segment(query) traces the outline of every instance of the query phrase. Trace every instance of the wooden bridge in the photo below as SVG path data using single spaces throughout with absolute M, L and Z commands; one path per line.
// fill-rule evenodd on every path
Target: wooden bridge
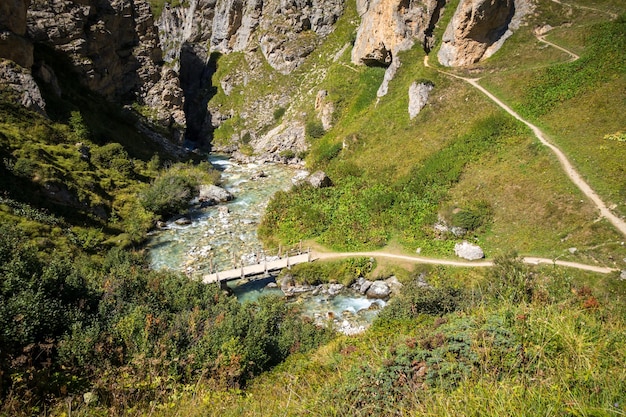
M 202 282 L 207 284 L 212 283 L 227 282 L 233 280 L 258 276 L 266 276 L 270 273 L 299 264 L 304 263 L 311 262 L 311 251 L 304 252 L 306 253 L 299 252 L 295 255 L 291 256 L 287 253 L 285 257 L 279 257 L 279 259 L 266 260 L 253 265 L 241 266 L 237 268 L 222 271 L 209 274 L 203 276 Z

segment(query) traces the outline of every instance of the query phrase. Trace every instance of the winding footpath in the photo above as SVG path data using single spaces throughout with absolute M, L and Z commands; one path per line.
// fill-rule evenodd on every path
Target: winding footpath
M 468 83 L 488 97 L 492 101 L 512 116 L 529 127 L 542 144 L 548 147 L 556 156 L 566 174 L 570 179 L 581 191 L 586 196 L 593 202 L 600 212 L 600 215 L 608 220 L 622 235 L 626 236 L 626 222 L 612 212 L 598 195 L 581 176 L 562 151 L 548 140 L 546 135 L 535 125 L 522 118 L 521 116 L 486 89 L 478 83 L 481 78 L 468 78 L 464 77 L 431 67 L 428 62 L 428 56 L 424 56 L 424 65 L 441 73 L 464 81 Z M 570 62 L 577 60 L 579 56 L 564 48 L 557 46 L 550 42 L 544 40 L 542 36 L 537 36 L 538 40 L 567 53 L 571 56 Z

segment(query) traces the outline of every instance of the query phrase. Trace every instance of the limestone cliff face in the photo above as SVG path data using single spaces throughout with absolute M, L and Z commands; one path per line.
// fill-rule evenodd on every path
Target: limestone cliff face
M 63 53 L 70 58 L 83 83 L 93 90 L 111 99 L 131 99 L 150 88 L 159 80 L 161 55 L 157 34 L 153 24 L 148 2 L 141 0 L 113 0 L 109 2 L 94 0 L 73 1 L 69 0 L 33 0 L 28 14 L 28 33 L 33 41 L 46 44 Z
M 512 31 L 518 28 L 522 18 L 527 13 L 530 6 L 528 0 L 461 0 L 444 34 L 438 57 L 440 64 L 447 66 L 466 66 L 477 62 L 492 55 L 512 33 Z
M 361 19 L 352 53 L 352 62 L 356 64 L 362 64 L 380 66 L 390 66 L 397 52 L 408 49 L 418 40 L 427 51 L 432 43 L 432 32 L 440 14 L 442 8 L 445 4 L 445 0 L 419 0 L 415 1 L 401 0 L 358 0 L 357 7 Z
M 215 92 L 212 81 L 219 55 L 239 52 L 245 54 L 245 66 L 235 68 L 219 83 L 227 96 L 235 85 L 247 85 L 254 82 L 266 82 L 258 77 L 257 70 L 264 65 L 264 59 L 274 70 L 286 75 L 294 71 L 325 37 L 332 32 L 335 22 L 343 12 L 344 2 L 340 0 L 190 0 L 179 7 L 165 7 L 157 22 L 165 59 L 179 75 L 181 88 L 184 92 L 188 139 L 200 143 L 204 142 L 221 123 L 236 114 L 256 128 L 273 122 L 272 109 L 288 103 L 287 91 L 278 91 L 260 100 L 246 102 L 245 107 L 236 110 L 213 107 L 208 103 Z
M 204 58 L 213 52 L 225 54 L 233 52 L 250 52 L 260 48 L 268 63 L 277 71 L 287 74 L 294 70 L 315 47 L 321 38 L 325 37 L 332 31 L 334 23 L 343 12 L 343 1 L 339 0 L 190 0 L 187 5 L 173 8 L 167 6 L 158 20 L 159 31 L 165 51 L 165 60 L 176 61 L 186 45 L 198 45 L 203 51 Z

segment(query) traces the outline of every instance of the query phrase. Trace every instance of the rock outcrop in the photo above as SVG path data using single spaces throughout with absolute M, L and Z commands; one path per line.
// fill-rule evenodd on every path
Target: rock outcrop
M 340 0 L 284 0 L 280 1 L 254 0 L 191 0 L 184 6 L 174 8 L 166 6 L 158 21 L 159 30 L 162 35 L 166 61 L 176 61 L 184 44 L 209 45 L 205 50 L 205 55 L 215 52 L 223 54 L 234 52 L 252 52 L 259 48 L 268 62 L 275 70 L 286 74 L 294 70 L 315 47 L 320 39 L 332 32 L 333 26 L 338 18 L 343 13 L 344 3 Z
M 454 250 L 456 255 L 462 258 L 470 261 L 475 260 L 481 259 L 484 257 L 484 253 L 482 249 L 477 245 L 471 244 L 466 241 L 461 242 L 463 243 L 457 243 Z
M 41 93 L 30 72 L 12 62 L 0 60 L 0 85 L 5 85 L 16 94 L 18 102 L 26 108 L 45 114 L 45 103 L 41 95 Z
M 519 27 L 522 17 L 527 13 L 530 6 L 528 0 L 461 0 L 443 36 L 442 45 L 438 54 L 439 63 L 446 66 L 464 66 L 472 64 L 490 56 L 497 51 L 505 40 Z
M 320 121 L 325 131 L 329 130 L 332 126 L 332 119 L 334 110 L 334 106 L 333 102 L 328 99 L 328 92 L 325 90 L 319 90 L 316 96 L 315 105 L 315 110 Z
M 378 66 L 389 66 L 398 52 L 410 48 L 417 41 L 421 42 L 425 49 L 429 50 L 432 43 L 432 31 L 446 0 L 426 0 L 410 2 L 405 0 L 362 0 L 358 2 L 357 9 L 361 17 L 361 22 L 357 32 L 355 43 L 352 52 L 352 63 Z
M 333 186 L 332 180 L 328 177 L 326 173 L 322 171 L 317 171 L 310 175 L 306 180 L 312 187 L 317 188 L 324 188 Z
M 214 185 L 201 185 L 199 188 L 199 192 L 198 201 L 203 205 L 213 205 L 233 200 L 234 196 L 227 190 L 218 186 Z
M 3 0 L 0 4 L 0 58 L 4 58 L 12 61 L 24 68 L 29 69 L 33 64 L 33 46 L 31 42 L 25 38 L 26 32 L 26 21 L 27 11 L 30 0 Z
M 408 92 L 409 98 L 408 112 L 411 119 L 415 118 L 420 112 L 426 104 L 430 93 L 434 87 L 431 83 L 419 83 L 414 82 L 411 85 Z
M 32 76 L 31 69 L 34 60 L 32 43 L 26 38 L 27 24 L 27 11 L 29 4 L 29 0 L 3 0 L 0 4 L 0 83 L 14 93 L 17 101 L 27 108 L 45 115 L 45 104 L 38 86 Z

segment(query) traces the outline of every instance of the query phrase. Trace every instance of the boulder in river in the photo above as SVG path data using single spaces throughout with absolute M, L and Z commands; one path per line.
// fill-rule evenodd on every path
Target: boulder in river
M 378 299 L 385 299 L 389 297 L 391 290 L 387 284 L 383 281 L 374 281 L 366 292 L 366 296 L 369 298 Z
M 206 185 L 204 184 L 199 186 L 199 192 L 198 201 L 203 205 L 213 205 L 233 200 L 234 196 L 228 191 L 218 186 L 214 185 Z
M 363 295 L 364 295 L 372 284 L 372 282 L 362 277 L 359 277 L 354 283 L 352 286 L 353 289 Z
M 344 284 L 340 284 L 336 283 L 338 284 L 330 284 L 328 287 L 328 294 L 332 296 L 338 295 L 344 288 Z
M 185 217 L 180 217 L 173 222 L 177 225 L 183 226 L 181 225 L 187 225 L 191 224 L 191 220 L 189 218 Z
M 396 276 L 391 276 L 385 280 L 385 282 L 388 286 L 393 294 L 398 294 L 403 286 L 403 284 L 398 280 Z
M 469 260 L 475 260 L 484 258 L 484 253 L 482 249 L 477 245 L 472 244 L 466 241 L 461 242 L 463 243 L 457 243 L 454 250 L 456 255 L 464 259 Z

